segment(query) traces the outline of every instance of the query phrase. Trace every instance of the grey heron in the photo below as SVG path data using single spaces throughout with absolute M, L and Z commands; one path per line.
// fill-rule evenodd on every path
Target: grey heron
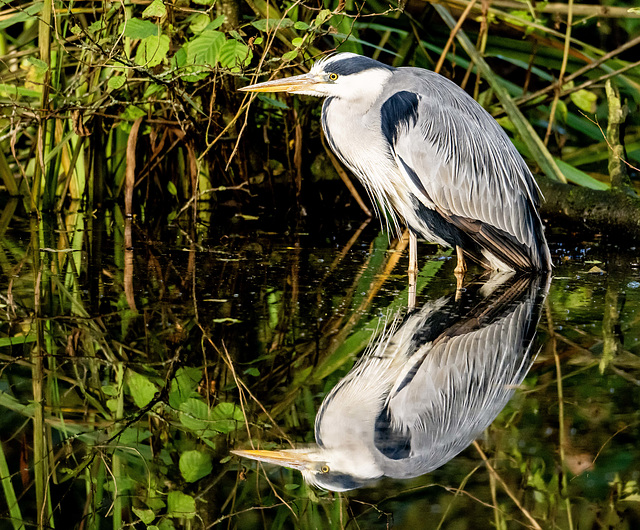
M 548 288 L 549 276 L 500 273 L 488 282 L 468 287 L 460 298 L 444 297 L 408 314 L 401 326 L 396 319 L 322 402 L 315 420 L 316 446 L 275 451 L 257 450 L 237 450 L 232 452 L 239 456 L 300 470 L 307 482 L 327 490 L 344 491 L 364 486 L 383 477 L 402 479 L 413 478 L 438 468 L 462 451 L 492 423 L 526 375 L 533 359 L 532 346 L 542 304 Z
M 479 104 L 455 83 L 436 73 L 419 68 L 406 67 L 394 68 L 372 59 L 352 53 L 337 53 L 316 62 L 307 74 L 247 86 L 239 90 L 254 92 L 284 92 L 323 97 L 322 126 L 330 147 L 338 157 L 360 180 L 387 221 L 388 226 L 398 229 L 402 219 L 410 229 L 410 279 L 417 273 L 416 236 L 456 250 L 458 259 L 456 273 L 464 275 L 466 256 L 488 269 L 542 271 L 551 270 L 551 259 L 538 209 L 538 189 L 530 170 L 501 127 Z

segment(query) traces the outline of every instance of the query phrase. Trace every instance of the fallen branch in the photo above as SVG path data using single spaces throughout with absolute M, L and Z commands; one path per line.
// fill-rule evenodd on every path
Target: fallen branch
M 561 216 L 564 224 L 568 221 L 611 236 L 640 241 L 640 199 L 617 190 L 596 190 L 553 181 L 545 176 L 537 176 L 536 180 L 546 200 L 542 201 L 541 210 L 543 215 L 552 217 Z

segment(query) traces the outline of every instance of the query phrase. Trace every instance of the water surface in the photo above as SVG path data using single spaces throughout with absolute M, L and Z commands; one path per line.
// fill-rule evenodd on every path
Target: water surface
M 164 219 L 138 219 L 127 223 L 116 208 L 103 216 L 72 215 L 36 221 L 11 216 L 1 227 L 0 408 L 3 465 L 2 527 L 12 528 L 12 521 L 82 528 L 158 527 L 163 528 L 487 528 L 493 525 L 503 528 L 633 528 L 640 524 L 640 439 L 639 418 L 640 252 L 561 232 L 550 236 L 556 266 L 531 349 L 530 368 L 497 418 L 479 434 L 478 441 L 430 473 L 402 480 L 387 477 L 350 492 L 333 493 L 306 485 L 299 472 L 231 457 L 232 448 L 282 449 L 314 443 L 314 420 L 323 400 L 350 371 L 393 314 L 406 319 L 406 255 L 374 222 L 294 229 L 244 217 L 223 228 L 203 213 L 197 226 L 180 217 L 168 228 Z M 454 260 L 434 246 L 421 243 L 417 308 L 455 298 Z M 479 271 L 470 271 L 470 286 L 485 282 Z

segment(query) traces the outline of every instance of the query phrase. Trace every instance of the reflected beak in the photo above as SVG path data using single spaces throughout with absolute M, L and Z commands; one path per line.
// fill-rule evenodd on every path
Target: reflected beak
M 308 453 L 296 449 L 292 450 L 279 450 L 275 451 L 261 450 L 232 450 L 230 452 L 238 456 L 263 462 L 300 470 L 302 471 L 314 462 Z
M 238 91 L 253 92 L 284 92 L 293 93 L 313 89 L 314 86 L 320 83 L 315 77 L 310 74 L 304 74 L 302 75 L 260 83 L 241 88 Z

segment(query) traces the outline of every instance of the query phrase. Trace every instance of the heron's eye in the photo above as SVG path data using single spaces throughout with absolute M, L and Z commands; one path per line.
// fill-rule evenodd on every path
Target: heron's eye
M 336 81 L 338 78 L 338 74 L 334 73 L 330 73 L 328 77 L 330 81 Z
M 328 473 L 330 470 L 329 466 L 325 465 L 323 465 L 320 470 L 322 474 Z M 335 75 L 334 73 L 333 75 Z M 336 76 L 337 78 L 337 75 Z

